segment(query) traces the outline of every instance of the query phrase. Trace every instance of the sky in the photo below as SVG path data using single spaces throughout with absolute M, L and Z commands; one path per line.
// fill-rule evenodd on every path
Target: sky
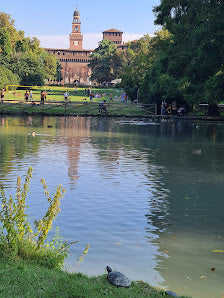
M 69 48 L 69 35 L 72 29 L 73 14 L 77 6 L 80 13 L 81 21 L 82 25 L 81 30 L 84 36 L 83 44 L 83 48 L 88 49 L 93 49 L 97 47 L 100 40 L 102 40 L 102 32 L 109 29 L 114 28 L 124 32 L 123 37 L 124 42 L 140 38 L 146 34 L 152 35 L 155 31 L 161 29 L 154 25 L 155 16 L 152 11 L 153 7 L 160 4 L 160 0 L 107 0 L 52 0 L 0 0 L 0 11 L 9 14 L 15 21 L 16 30 L 24 30 L 25 36 L 36 37 L 40 40 L 40 46 L 48 48 L 59 48 L 64 49 Z

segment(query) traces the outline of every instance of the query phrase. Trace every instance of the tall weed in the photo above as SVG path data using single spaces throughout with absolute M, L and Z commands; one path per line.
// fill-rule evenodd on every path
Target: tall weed
M 36 228 L 34 232 L 32 228 L 25 211 L 28 206 L 26 204 L 26 200 L 29 189 L 30 180 L 32 176 L 32 168 L 30 167 L 27 172 L 23 186 L 21 183 L 21 177 L 17 178 L 15 199 L 10 195 L 8 199 L 6 198 L 5 191 L 3 184 L 0 185 L 0 195 L 2 207 L 0 213 L 0 221 L 1 225 L 0 230 L 0 249 L 6 253 L 11 257 L 21 257 L 26 260 L 33 261 L 51 268 L 61 268 L 69 252 L 69 247 L 72 243 L 68 244 L 62 240 L 57 230 L 55 236 L 51 242 L 45 243 L 48 234 L 52 227 L 53 222 L 60 211 L 60 200 L 63 196 L 66 190 L 60 185 L 56 188 L 56 192 L 50 195 L 45 181 L 44 179 L 41 180 L 44 190 L 45 197 L 49 203 L 49 206 L 47 211 L 43 218 L 34 223 Z

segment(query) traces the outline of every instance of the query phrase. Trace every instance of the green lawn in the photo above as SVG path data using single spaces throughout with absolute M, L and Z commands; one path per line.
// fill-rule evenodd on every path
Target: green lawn
M 45 267 L 30 263 L 26 263 L 20 260 L 11 260 L 0 257 L 0 297 L 53 297 L 95 297 L 93 298 L 102 297 L 137 297 L 135 298 L 144 297 L 156 297 L 154 298 L 168 297 L 163 290 L 159 290 L 152 287 L 149 284 L 141 282 L 134 282 L 130 288 L 118 288 L 110 284 L 107 280 L 106 275 L 104 275 L 97 277 L 88 277 L 81 274 L 73 274 L 57 270 L 49 269 Z M 184 298 L 185 296 L 178 296 Z
M 38 104 L 34 106 L 29 103 L 18 103 L 8 103 L 0 104 L 0 112 L 5 113 L 24 113 L 32 115 L 33 114 L 59 115 L 77 115 L 94 116 L 99 115 L 99 103 L 93 102 L 89 103 L 89 102 L 83 103 L 85 102 L 72 102 L 67 103 L 63 102 L 53 103 L 48 102 L 43 105 Z M 144 117 L 149 115 L 149 113 L 139 105 L 134 104 L 109 103 L 105 105 L 107 111 L 101 115 L 106 116 L 140 116 Z
M 85 98 L 88 102 L 90 100 L 89 96 L 85 95 L 85 88 L 77 88 L 77 92 L 76 93 L 75 88 L 69 88 L 62 86 L 61 87 L 55 86 L 49 86 L 37 87 L 33 87 L 27 88 L 28 89 L 32 90 L 33 94 L 33 100 L 36 101 L 40 101 L 40 94 L 42 90 L 46 90 L 47 92 L 47 101 L 64 101 L 64 94 L 68 89 L 69 95 L 69 100 L 73 102 L 74 101 L 82 102 Z M 24 95 L 26 90 L 26 88 L 12 90 L 12 86 L 6 94 L 5 92 L 5 99 L 17 100 L 21 100 L 21 101 L 25 100 Z M 106 95 L 104 100 L 109 101 L 110 95 L 112 93 L 114 98 L 116 95 L 118 99 L 123 91 L 121 90 L 123 89 L 101 89 L 91 88 L 92 93 L 97 93 L 102 95 L 105 93 Z M 102 100 L 102 98 L 94 98 L 93 100 L 94 102 L 98 102 Z
M 0 112 L 7 113 L 47 114 L 48 115 L 87 115 L 94 116 L 99 114 L 99 104 L 105 97 L 106 103 L 105 102 L 106 112 L 102 115 L 119 116 L 148 116 L 149 112 L 142 108 L 142 104 L 122 103 L 120 101 L 120 96 L 123 91 L 120 89 L 92 89 L 92 93 L 101 93 L 102 97 L 100 98 L 93 98 L 90 102 L 90 97 L 84 96 L 85 92 L 85 88 L 77 88 L 77 93 L 74 88 L 68 89 L 70 95 L 68 103 L 64 101 L 64 93 L 67 89 L 64 87 L 56 87 L 47 86 L 43 87 L 32 87 L 34 105 L 29 101 L 26 102 L 24 96 L 25 90 L 13 90 L 6 92 L 4 100 L 4 104 L 0 104 Z M 40 105 L 40 94 L 42 90 L 47 90 L 47 99 L 44 105 Z M 110 97 L 113 93 L 114 102 L 110 102 Z M 150 111 L 153 115 L 155 109 L 154 107 Z M 117 100 L 114 99 L 116 95 Z

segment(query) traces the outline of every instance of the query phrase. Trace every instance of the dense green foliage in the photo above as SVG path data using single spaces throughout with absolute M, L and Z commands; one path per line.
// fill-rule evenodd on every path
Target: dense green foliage
M 29 186 L 32 175 L 32 168 L 29 168 L 23 186 L 21 183 L 21 177 L 17 177 L 17 182 L 15 199 L 11 194 L 7 200 L 5 192 L 4 185 L 0 185 L 1 208 L 0 215 L 0 250 L 4 252 L 4 254 L 11 258 L 20 258 L 44 265 L 50 268 L 61 268 L 68 251 L 68 244 L 64 243 L 57 233 L 53 240 L 49 243 L 45 243 L 49 231 L 51 230 L 53 221 L 60 210 L 60 201 L 65 191 L 60 184 L 55 193 L 50 197 L 45 181 L 42 178 L 42 182 L 44 189 L 44 193 L 49 203 L 49 207 L 43 218 L 38 221 L 35 221 L 35 229 L 34 231 L 26 213 L 26 200 L 29 190 Z
M 160 103 L 164 99 L 168 102 L 176 101 L 179 105 L 184 104 L 189 107 L 199 103 L 208 103 L 215 106 L 219 102 L 224 100 L 224 86 L 223 82 L 224 76 L 224 5 L 223 1 L 217 0 L 212 1 L 208 0 L 161 0 L 160 5 L 154 8 L 156 19 L 155 23 L 162 26 L 162 31 L 158 32 L 149 40 L 142 39 L 134 46 L 130 45 L 126 53 L 127 61 L 124 63 L 122 76 L 123 80 L 123 86 L 132 97 L 131 87 L 135 90 L 139 88 L 139 96 L 140 100 L 148 103 Z M 148 49 L 138 51 L 143 42 Z
M 137 42 L 129 43 L 127 51 L 124 53 L 122 55 L 123 68 L 120 74 L 122 81 L 122 85 L 126 92 L 128 93 L 129 97 L 132 101 L 138 99 L 138 92 L 145 74 L 148 69 L 150 65 L 150 60 L 151 38 L 147 35 L 142 38 Z
M 0 76 L 1 88 L 6 86 L 9 82 L 4 78 L 11 71 L 15 76 L 10 76 L 9 84 L 34 85 L 43 85 L 46 79 L 53 79 L 57 77 L 60 70 L 60 65 L 57 59 L 54 55 L 47 53 L 44 49 L 40 48 L 40 42 L 35 38 L 24 37 L 24 32 L 15 30 L 14 20 L 13 22 L 10 15 L 0 12 L 0 65 L 1 69 Z
M 13 84 L 19 84 L 19 77 L 15 74 L 13 74 L 13 72 L 4 66 L 0 66 L 0 89 L 4 88 L 6 85 Z
M 109 83 L 116 77 L 120 64 L 119 54 L 117 53 L 117 49 L 115 44 L 107 39 L 103 39 L 99 44 L 98 48 L 96 48 L 91 56 L 91 60 L 89 64 L 89 68 L 90 67 L 92 72 L 91 79 L 94 81 L 96 81 L 101 84 L 104 83 Z

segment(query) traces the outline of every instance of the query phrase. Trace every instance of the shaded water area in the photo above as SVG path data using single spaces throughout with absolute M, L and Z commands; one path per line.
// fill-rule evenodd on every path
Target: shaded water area
M 155 286 L 160 286 L 178 293 L 186 293 L 194 297 L 213 298 L 224 295 L 223 277 L 224 273 L 224 252 L 212 252 L 224 250 L 224 227 L 223 223 L 224 209 L 224 125 L 220 123 L 175 121 L 167 121 L 153 122 L 149 120 L 93 118 L 35 117 L 2 117 L 0 127 L 0 180 L 7 186 L 8 192 L 14 187 L 17 175 L 24 175 L 29 166 L 33 166 L 33 176 L 27 203 L 30 207 L 28 214 L 36 221 L 46 212 L 47 205 L 39 179 L 44 177 L 50 190 L 54 190 L 60 182 L 66 189 L 66 193 L 61 203 L 61 211 L 54 225 L 59 227 L 60 233 L 67 242 L 79 240 L 79 243 L 71 247 L 71 254 L 65 267 L 72 271 L 76 265 L 76 259 L 83 251 L 89 242 L 89 252 L 77 270 L 90 275 L 103 274 L 107 265 L 124 273 L 133 280 L 144 280 Z M 32 131 L 36 133 L 35 137 L 30 136 Z

